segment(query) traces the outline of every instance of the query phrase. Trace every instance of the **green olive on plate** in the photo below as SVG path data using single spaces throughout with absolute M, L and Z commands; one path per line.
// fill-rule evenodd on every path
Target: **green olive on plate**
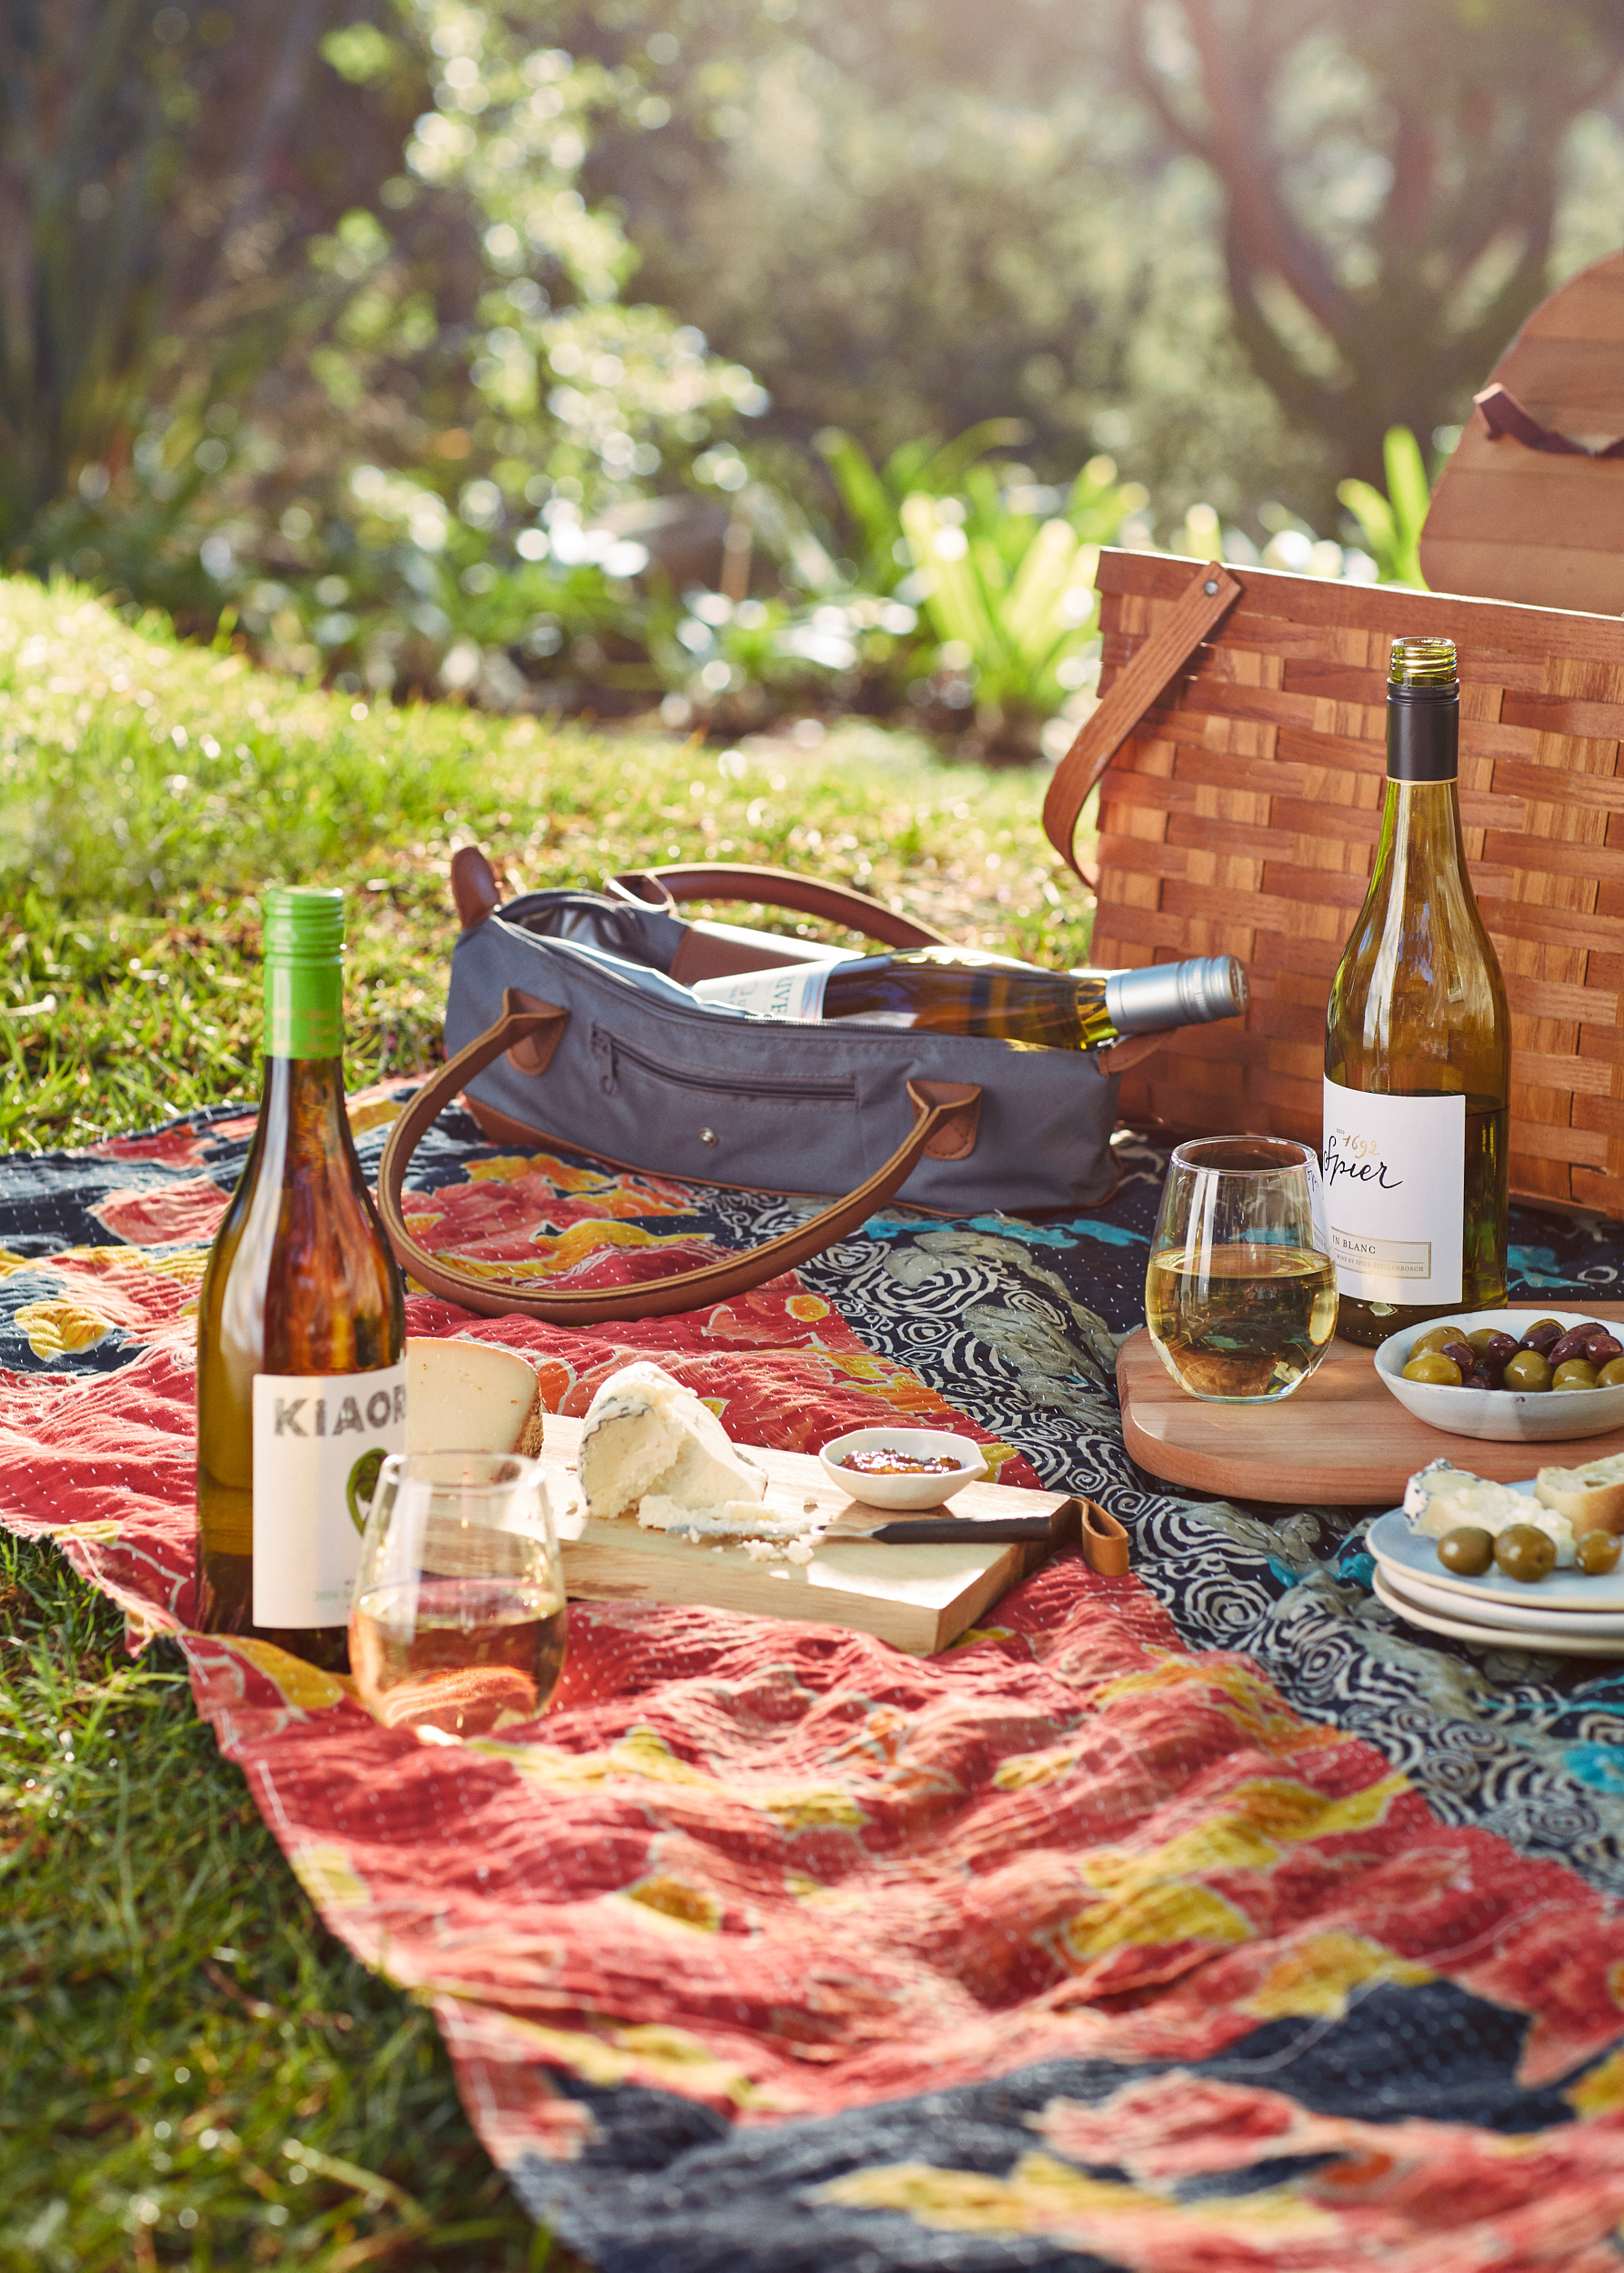
M 1504 1368 L 1503 1380 L 1505 1388 L 1528 1392 L 1546 1392 L 1551 1387 L 1552 1375 L 1549 1361 L 1537 1350 L 1524 1348 L 1508 1361 Z
M 1597 1386 L 1599 1377 L 1595 1367 L 1585 1359 L 1570 1359 L 1558 1366 L 1552 1379 L 1552 1391 L 1588 1389 Z
M 1439 1537 L 1437 1549 L 1440 1563 L 1456 1575 L 1476 1577 L 1487 1571 L 1493 1558 L 1494 1539 L 1491 1534 L 1479 1526 L 1458 1526 Z
M 1609 1361 L 1601 1367 L 1598 1375 L 1598 1386 L 1610 1387 L 1624 1385 L 1624 1355 Z
M 1432 1352 L 1441 1351 L 1447 1344 L 1462 1339 L 1462 1330 L 1457 1326 L 1440 1324 L 1429 1328 L 1418 1335 L 1409 1346 L 1408 1356 L 1411 1360 Z
M 1437 1386 L 1459 1387 L 1463 1377 L 1460 1367 L 1435 1347 L 1410 1358 L 1402 1368 L 1402 1377 L 1406 1380 Z
M 1575 1543 L 1576 1560 L 1580 1569 L 1589 1575 L 1604 1575 L 1612 1571 L 1619 1563 L 1621 1543 L 1619 1537 L 1607 1531 L 1593 1530 L 1580 1534 Z
M 1493 1552 L 1496 1563 L 1508 1577 L 1524 1583 L 1534 1583 L 1545 1578 L 1555 1565 L 1556 1547 L 1549 1535 L 1531 1525 L 1515 1524 L 1499 1532 L 1495 1541 Z

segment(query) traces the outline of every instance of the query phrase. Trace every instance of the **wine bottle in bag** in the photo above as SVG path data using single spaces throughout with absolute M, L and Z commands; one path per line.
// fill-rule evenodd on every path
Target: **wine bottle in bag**
M 1330 989 L 1325 1052 L 1323 1177 L 1330 1250 L 1338 1270 L 1340 1334 L 1370 1347 L 1404 1327 L 1449 1314 L 1501 1306 L 1506 1298 L 1509 1021 L 1503 980 L 1467 876 L 1457 789 L 1459 693 L 1454 646 L 1444 639 L 1398 640 L 1392 651 L 1388 705 L 1388 785 L 1375 869 Z
M 405 1449 L 406 1371 L 403 1286 L 358 1163 L 346 1116 L 342 1066 L 342 892 L 297 887 L 267 891 L 265 900 L 265 1082 L 250 1156 L 214 1242 L 198 1304 L 196 1622 L 203 1628 L 256 1636 L 326 1667 L 345 1667 L 349 1597 L 366 1508 L 383 1457 Z
M 1128 1036 L 1241 1015 L 1249 1000 L 1245 967 L 1233 956 L 1205 957 L 1130 970 L 1058 972 L 977 950 L 930 946 L 869 957 L 850 956 L 699 981 L 691 990 L 701 1001 L 797 1021 L 838 1021 L 1002 1038 L 1018 1045 L 1088 1050 Z

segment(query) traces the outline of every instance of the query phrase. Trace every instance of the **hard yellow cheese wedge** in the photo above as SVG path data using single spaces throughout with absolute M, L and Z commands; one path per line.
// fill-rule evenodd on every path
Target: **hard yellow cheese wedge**
M 472 1450 L 533 1455 L 542 1447 L 543 1416 L 537 1377 L 527 1360 L 510 1351 L 469 1339 L 407 1337 L 406 1348 L 408 1371 L 406 1440 L 407 1452 Z

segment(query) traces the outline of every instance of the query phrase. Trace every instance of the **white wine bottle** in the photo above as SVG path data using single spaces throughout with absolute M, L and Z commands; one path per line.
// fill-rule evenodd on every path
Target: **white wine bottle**
M 804 964 L 700 981 L 691 990 L 701 1001 L 796 1021 L 852 1020 L 872 1025 L 1000 1038 L 1020 1045 L 1087 1050 L 1125 1036 L 1242 1015 L 1250 997 L 1244 966 L 1233 956 L 1205 957 L 1132 970 L 1055 972 L 998 956 L 946 947 L 925 947 L 876 956 Z
M 349 1600 L 367 1503 L 384 1456 L 405 1450 L 406 1375 L 403 1286 L 357 1160 L 346 1109 L 342 1066 L 342 892 L 295 887 L 265 895 L 266 1068 L 262 1102 L 249 1157 L 214 1243 L 202 1287 L 198 1316 L 196 1624 L 205 1629 L 257 1636 L 321 1666 L 345 1668 Z
M 1509 1023 L 1504 982 L 1467 876 L 1457 789 L 1459 696 L 1455 648 L 1447 639 L 1399 639 L 1392 650 L 1388 704 L 1388 786 L 1375 870 L 1329 992 L 1325 1054 L 1323 1167 L 1327 1219 L 1339 1295 L 1338 1332 L 1369 1347 L 1402 1327 L 1453 1312 L 1503 1306 L 1506 1297 Z

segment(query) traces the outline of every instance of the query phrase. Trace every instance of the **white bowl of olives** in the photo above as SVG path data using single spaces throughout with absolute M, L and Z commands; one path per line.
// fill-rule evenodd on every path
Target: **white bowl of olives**
M 1487 1310 L 1398 1331 L 1383 1342 L 1374 1353 L 1377 1374 L 1395 1397 L 1418 1418 L 1444 1433 L 1496 1441 L 1552 1441 L 1596 1436 L 1624 1427 L 1624 1332 L 1580 1311 L 1536 1312 L 1526 1309 Z

